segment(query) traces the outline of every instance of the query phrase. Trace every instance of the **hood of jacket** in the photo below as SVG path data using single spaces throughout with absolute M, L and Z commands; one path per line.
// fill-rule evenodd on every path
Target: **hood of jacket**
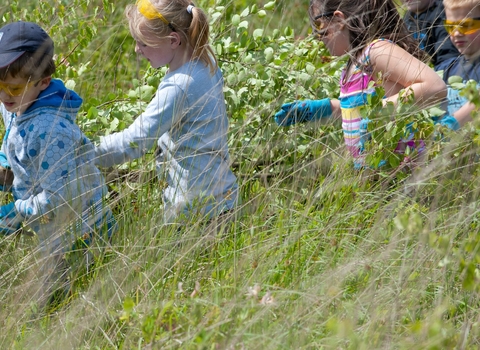
M 48 87 L 40 93 L 36 101 L 31 105 L 28 108 L 21 116 L 17 116 L 17 122 L 32 118 L 40 113 L 42 109 L 55 109 L 59 111 L 59 115 L 67 114 L 69 119 L 74 122 L 76 118 L 76 115 L 83 101 L 81 97 L 77 93 L 72 90 L 67 89 L 62 81 L 58 79 L 52 79 Z

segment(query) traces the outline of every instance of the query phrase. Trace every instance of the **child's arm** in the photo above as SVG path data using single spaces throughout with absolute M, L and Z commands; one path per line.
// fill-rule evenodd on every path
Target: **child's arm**
M 25 171 L 31 178 L 30 183 L 24 183 L 28 188 L 32 188 L 31 194 L 28 198 L 15 200 L 15 208 L 25 220 L 30 221 L 42 216 L 46 219 L 50 218 L 54 215 L 61 215 L 61 210 L 69 210 L 68 205 L 72 200 L 69 181 L 76 181 L 76 153 L 79 135 L 72 130 L 55 127 L 55 123 L 52 123 L 52 127 L 50 131 L 46 127 L 35 125 L 38 135 L 47 135 L 45 136 L 32 136 L 29 140 L 25 148 L 29 150 L 28 154 L 28 158 L 24 158 L 23 163 Z
M 164 86 L 157 93 L 149 104 L 144 112 L 125 130 L 101 138 L 100 143 L 95 149 L 95 163 L 100 166 L 107 167 L 123 163 L 142 156 L 151 149 L 160 136 L 169 130 L 175 122 L 175 115 L 179 116 L 181 113 L 174 113 L 175 110 L 179 110 L 178 101 L 182 101 L 186 98 L 181 90 L 176 86 Z
M 454 130 L 455 130 L 461 127 L 467 123 L 473 120 L 471 114 L 475 109 L 476 111 L 476 106 L 472 103 L 471 102 L 467 102 L 467 103 L 457 110 L 453 115 L 453 116 L 458 124 L 453 127 L 449 127 Z
M 75 178 L 76 167 L 75 162 L 76 140 L 75 133 L 68 132 L 58 128 L 52 129 L 55 125 L 54 121 L 49 125 L 42 126 L 35 125 L 33 129 L 38 133 L 27 140 L 25 147 L 28 152 L 28 157 L 22 157 L 22 166 L 26 174 L 32 179 L 22 185 L 29 189 L 30 194 L 29 198 L 18 199 L 0 208 L 0 232 L 8 234 L 14 232 L 19 228 L 22 221 L 30 222 L 40 217 L 48 221 L 55 215 L 62 215 L 62 210 L 69 210 L 69 203 L 73 199 L 68 186 L 69 179 Z
M 385 102 L 390 101 L 396 104 L 399 97 L 399 91 L 404 89 L 414 94 L 414 98 L 418 107 L 423 108 L 430 106 L 446 98 L 447 92 L 447 88 L 444 82 L 436 72 L 406 51 L 400 47 L 387 41 L 381 41 L 374 45 L 370 51 L 370 61 L 373 67 L 375 75 L 381 75 L 383 80 L 383 84 L 387 98 Z
M 321 100 L 302 100 L 283 104 L 280 111 L 275 114 L 274 117 L 276 123 L 281 126 L 290 126 L 295 124 L 321 120 L 333 117 L 333 118 L 337 118 L 341 115 L 340 110 L 340 104 L 338 100 L 326 98 Z

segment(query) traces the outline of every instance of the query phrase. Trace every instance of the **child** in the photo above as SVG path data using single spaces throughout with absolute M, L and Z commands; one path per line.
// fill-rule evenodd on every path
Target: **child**
M 14 201 L 0 207 L 0 233 L 9 234 L 19 229 L 22 223 L 37 234 L 40 246 L 39 250 L 42 258 L 43 296 L 50 296 L 58 279 L 65 281 L 65 262 L 62 255 L 71 248 L 77 238 L 86 237 L 89 241 L 95 233 L 110 235 L 115 225 L 110 209 L 104 205 L 102 198 L 106 189 L 102 175 L 93 162 L 93 146 L 74 122 L 82 100 L 75 92 L 66 89 L 62 81 L 51 78 L 56 69 L 53 59 L 54 47 L 53 41 L 43 29 L 34 23 L 18 21 L 0 28 L 0 109 L 6 128 L 0 156 L 3 165 L 11 168 L 14 177 L 11 189 Z
M 230 169 L 227 142 L 228 123 L 223 91 L 223 79 L 212 50 L 209 45 L 209 27 L 206 15 L 201 9 L 191 4 L 190 0 L 139 0 L 135 5 L 127 6 L 126 13 L 131 33 L 136 42 L 136 52 L 143 55 L 155 69 L 168 65 L 168 70 L 154 97 L 145 110 L 126 130 L 102 138 L 100 144 L 96 149 L 97 165 L 110 166 L 141 157 L 157 143 L 158 149 L 156 153 L 157 170 L 159 174 L 166 169 L 168 186 L 164 191 L 165 221 L 172 222 L 180 215 L 197 213 L 209 219 L 232 210 L 237 198 L 237 187 L 236 178 Z
M 360 110 L 366 103 L 368 95 L 375 92 L 374 86 L 382 86 L 385 91 L 385 103 L 389 101 L 396 103 L 399 97 L 399 91 L 405 89 L 413 94 L 419 108 L 430 105 L 445 97 L 447 89 L 441 78 L 431 69 L 408 51 L 412 51 L 417 55 L 422 55 L 421 51 L 413 49 L 418 45 L 406 30 L 392 0 L 379 1 L 373 0 L 311 0 L 309 12 L 314 32 L 326 46 L 332 55 L 339 56 L 347 54 L 349 58 L 341 76 L 339 100 L 329 99 L 310 101 L 300 101 L 284 104 L 275 117 L 277 124 L 284 126 L 333 116 L 337 118 L 342 117 L 342 124 L 345 142 L 348 150 L 353 157 L 356 169 L 364 165 L 364 145 L 368 135 L 366 131 L 368 120 L 362 118 Z M 415 146 L 409 143 L 410 147 Z
M 443 62 L 448 59 L 457 57 L 459 53 L 450 40 L 443 24 L 445 17 L 442 2 L 437 0 L 402 0 L 407 10 L 404 17 L 405 24 L 410 32 L 413 33 L 413 37 L 418 41 L 421 49 L 427 52 L 430 57 L 435 70 L 443 69 Z
M 444 0 L 446 15 L 445 27 L 450 36 L 450 38 L 461 54 L 458 59 L 451 59 L 445 63 L 449 66 L 444 72 L 444 79 L 446 83 L 451 76 L 460 76 L 465 83 L 469 80 L 474 80 L 478 82 L 480 87 L 480 0 Z M 448 87 L 448 101 L 447 114 L 442 118 L 441 123 L 455 131 L 468 122 L 472 120 L 471 114 L 476 108 L 474 104 L 470 102 L 466 98 L 459 95 L 459 91 Z

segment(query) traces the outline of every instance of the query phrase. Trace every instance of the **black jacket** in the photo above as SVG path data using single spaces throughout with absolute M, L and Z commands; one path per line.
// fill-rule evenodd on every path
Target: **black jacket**
M 425 50 L 431 57 L 435 69 L 444 61 L 453 57 L 457 57 L 459 53 L 451 41 L 444 27 L 445 14 L 442 2 L 437 0 L 425 11 L 421 13 L 406 12 L 404 19 L 405 23 L 408 29 L 413 35 L 414 38 L 419 41 L 421 49 Z

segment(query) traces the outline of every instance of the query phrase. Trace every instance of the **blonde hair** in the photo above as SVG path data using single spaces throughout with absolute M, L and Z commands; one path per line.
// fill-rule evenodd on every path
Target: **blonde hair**
M 190 0 L 149 0 L 154 9 L 159 13 L 157 18 L 148 19 L 139 12 L 137 5 L 128 5 L 125 12 L 128 21 L 131 34 L 148 46 L 155 47 L 158 43 L 146 38 L 147 33 L 151 34 L 151 37 L 162 39 L 166 37 L 173 31 L 181 35 L 193 49 L 192 59 L 198 59 L 210 68 L 210 71 L 213 75 L 218 66 L 214 53 L 209 43 L 209 25 L 207 16 L 203 10 L 197 7 L 188 5 L 193 5 Z
M 444 7 L 447 9 L 454 9 L 464 7 L 471 7 L 471 11 L 472 10 L 480 6 L 480 1 L 478 0 L 443 0 Z

